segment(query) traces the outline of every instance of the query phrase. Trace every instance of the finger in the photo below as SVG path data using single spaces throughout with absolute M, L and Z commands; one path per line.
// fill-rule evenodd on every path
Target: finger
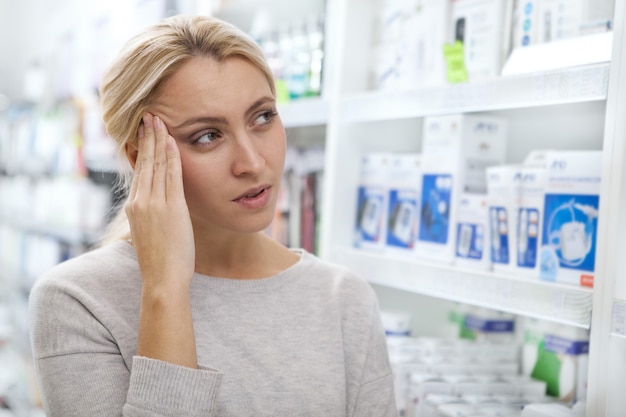
M 135 194 L 135 198 L 142 198 L 145 194 L 146 198 L 150 194 L 152 189 L 155 146 L 155 133 L 153 123 L 153 116 L 147 112 L 143 119 L 144 133 L 144 137 L 138 145 L 138 152 L 135 175 L 137 182 L 137 188 Z
M 179 150 L 175 140 L 172 136 L 167 136 L 167 168 L 166 191 L 166 197 L 169 202 L 178 198 L 184 197 L 184 192 L 182 174 L 182 165 Z
M 154 198 L 161 199 L 165 198 L 167 166 L 166 144 L 168 135 L 167 127 L 159 117 L 155 116 L 153 118 L 153 124 L 155 136 L 155 150 L 153 170 L 152 189 L 152 195 Z
M 133 174 L 133 175 L 131 184 L 128 196 L 128 199 L 132 201 L 135 198 L 137 186 L 137 175 Z M 143 121 L 138 128 L 137 139 L 137 146 L 143 142 L 145 135 L 143 123 Z M 135 172 L 137 168 L 135 164 Z

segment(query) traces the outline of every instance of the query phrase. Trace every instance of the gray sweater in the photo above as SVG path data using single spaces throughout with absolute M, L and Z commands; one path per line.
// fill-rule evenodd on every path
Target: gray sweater
M 99 416 L 255 416 L 318 416 L 322 417 L 351 416 L 396 417 L 391 372 L 375 294 L 367 283 L 341 267 L 327 263 L 304 251 L 298 251 L 302 258 L 294 265 L 276 276 L 257 280 L 237 280 L 195 275 L 191 285 L 191 300 L 199 368 L 191 369 L 136 355 L 141 285 L 141 280 L 134 248 L 126 242 L 121 241 L 61 263 L 38 280 L 30 296 L 30 319 L 32 346 L 39 386 L 48 417 Z

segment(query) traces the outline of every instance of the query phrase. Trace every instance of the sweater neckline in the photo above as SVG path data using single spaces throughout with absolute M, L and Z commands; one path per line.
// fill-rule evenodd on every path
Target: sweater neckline
M 284 270 L 274 275 L 262 278 L 250 279 L 243 279 L 220 277 L 210 276 L 195 272 L 192 282 L 192 286 L 199 284 L 213 287 L 217 287 L 225 289 L 261 289 L 270 287 L 281 286 L 289 279 L 293 278 L 293 271 L 302 268 L 310 259 L 310 255 L 305 249 L 299 248 L 289 248 L 290 251 L 299 255 L 299 259 L 295 263 Z M 137 257 L 135 249 L 129 241 L 119 241 L 116 249 L 137 262 Z

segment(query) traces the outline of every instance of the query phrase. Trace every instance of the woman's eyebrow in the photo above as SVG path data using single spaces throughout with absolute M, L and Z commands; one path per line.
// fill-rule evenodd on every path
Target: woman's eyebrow
M 227 119 L 223 117 L 205 116 L 199 116 L 188 119 L 173 127 L 172 126 L 172 130 L 176 130 L 184 128 L 198 123 L 213 124 L 228 124 Z M 264 96 L 255 101 L 246 111 L 245 114 L 246 118 L 258 108 L 268 103 L 274 103 L 275 101 L 274 97 L 268 96 Z
M 268 103 L 272 103 L 272 105 L 275 101 L 274 97 L 270 96 L 263 96 L 254 102 L 248 109 L 244 115 L 248 116 L 258 108 Z
M 177 125 L 172 128 L 172 130 L 176 130 L 199 123 L 227 124 L 226 118 L 222 117 L 200 116 L 199 117 L 195 117 L 188 119 Z

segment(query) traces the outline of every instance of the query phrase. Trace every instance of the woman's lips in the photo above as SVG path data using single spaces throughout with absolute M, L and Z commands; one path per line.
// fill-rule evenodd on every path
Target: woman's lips
M 247 191 L 239 197 L 232 201 L 246 208 L 251 209 L 259 209 L 265 207 L 269 203 L 271 195 L 270 186 L 262 186 Z

